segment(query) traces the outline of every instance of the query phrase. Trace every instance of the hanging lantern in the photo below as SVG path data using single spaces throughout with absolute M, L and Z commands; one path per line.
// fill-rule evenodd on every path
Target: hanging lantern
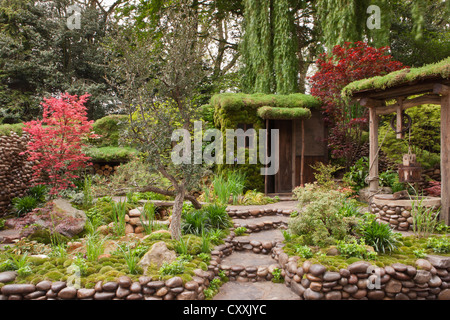
M 404 155 L 403 156 L 403 162 L 402 164 L 398 166 L 399 180 L 401 182 L 407 182 L 412 183 L 421 181 L 421 176 L 422 168 L 419 163 L 416 162 L 416 155 L 414 154 L 409 153 Z

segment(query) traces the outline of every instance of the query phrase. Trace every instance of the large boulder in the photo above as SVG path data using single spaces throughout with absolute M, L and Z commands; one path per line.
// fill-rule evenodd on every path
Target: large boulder
M 154 265 L 159 268 L 165 263 L 170 263 L 176 260 L 177 256 L 174 250 L 168 250 L 166 243 L 162 241 L 159 241 L 152 245 L 150 249 L 142 258 L 139 262 L 139 264 L 143 269 L 145 274 L 147 270 L 150 265 Z
M 9 227 L 20 231 L 20 237 L 31 237 L 37 233 L 38 233 L 40 237 L 45 234 L 57 233 L 67 238 L 71 238 L 83 231 L 87 219 L 85 214 L 83 211 L 73 208 L 67 200 L 61 199 L 57 199 L 47 203 L 43 208 L 37 208 L 22 217 L 10 219 L 9 218 L 5 224 Z
M 82 220 L 86 221 L 87 218 L 85 213 L 81 210 L 74 208 L 68 200 L 60 198 L 59 198 L 52 200 L 53 208 L 54 211 L 68 217 L 72 217 L 76 219 L 82 219 Z

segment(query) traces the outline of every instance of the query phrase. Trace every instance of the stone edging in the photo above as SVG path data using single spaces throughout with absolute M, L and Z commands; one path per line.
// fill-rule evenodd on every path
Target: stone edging
M 378 221 L 388 223 L 393 229 L 401 231 L 407 231 L 413 228 L 413 219 L 411 215 L 412 205 L 412 200 L 389 200 L 377 199 L 375 196 L 369 208 L 371 213 L 376 215 Z M 423 205 L 426 206 L 437 208 L 440 206 L 440 198 L 429 197 L 424 200 Z
M 0 300 L 195 300 L 202 300 L 205 298 L 203 292 L 209 285 L 209 281 L 213 279 L 215 275 L 213 271 L 204 271 L 200 269 L 196 269 L 192 280 L 183 284 L 182 278 L 177 276 L 164 281 L 152 281 L 150 277 L 141 276 L 137 282 L 133 282 L 129 277 L 125 276 L 120 277 L 117 281 L 112 281 L 103 283 L 102 281 L 97 282 L 94 288 L 80 288 L 78 289 L 74 286 L 68 286 L 66 282 L 62 281 L 53 282 L 46 280 L 42 281 L 37 284 L 6 284 L 0 290 Z M 14 280 L 15 276 L 10 281 Z
M 359 261 L 350 265 L 345 269 L 341 269 L 337 272 L 327 271 L 325 266 L 318 264 L 312 264 L 307 260 L 298 268 L 298 257 L 290 257 L 280 249 L 275 249 L 274 252 L 282 269 L 282 274 L 285 280 L 285 284 L 302 299 L 307 300 L 381 300 L 385 299 L 392 300 L 450 300 L 450 257 L 434 256 L 430 255 L 425 259 L 418 259 L 415 267 L 399 263 L 381 268 L 376 267 L 365 261 Z

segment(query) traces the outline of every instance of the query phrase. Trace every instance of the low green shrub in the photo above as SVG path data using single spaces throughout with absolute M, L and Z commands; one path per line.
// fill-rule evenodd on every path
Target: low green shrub
M 428 207 L 422 203 L 425 198 L 421 198 L 417 199 L 411 198 L 412 202 L 411 216 L 413 220 L 413 224 L 412 229 L 414 233 L 417 237 L 428 237 L 435 230 L 438 223 L 438 211 L 432 207 Z
M 19 277 L 24 277 L 31 274 L 32 272 L 31 265 L 28 261 L 28 254 L 24 253 L 26 254 L 18 255 L 9 254 L 8 259 L 4 261 L 0 264 L 0 271 L 16 271 Z
M 185 263 L 181 261 L 177 260 L 171 263 L 164 262 L 158 272 L 161 277 L 169 275 L 173 276 L 184 273 L 185 269 Z
M 200 210 L 193 209 L 188 211 L 183 211 L 182 216 L 182 220 L 181 227 L 184 234 L 202 235 L 202 233 L 207 233 L 214 229 L 224 229 L 228 228 L 232 226 L 231 218 L 229 216 L 226 211 L 226 206 L 217 204 L 204 205 Z
M 351 241 L 337 241 L 336 247 L 341 255 L 347 258 L 355 257 L 361 259 L 366 259 L 370 260 L 376 258 L 377 254 L 376 252 L 368 250 L 368 249 L 363 239 L 359 243 L 355 238 Z
M 239 199 L 238 203 L 240 204 L 247 205 L 264 205 L 277 202 L 277 200 L 273 198 L 265 196 L 265 194 L 261 192 L 259 192 L 255 189 L 256 190 L 248 190 L 244 195 L 242 199 Z
M 39 201 L 35 198 L 31 196 L 24 196 L 26 197 L 18 198 L 14 198 L 12 199 L 12 203 L 13 209 L 17 216 L 21 216 L 32 211 L 34 209 L 38 207 Z
M 315 172 L 314 171 L 314 176 L 319 186 L 324 189 L 332 189 L 336 187 L 336 183 L 334 180 L 334 174 L 338 171 L 343 168 L 337 165 L 329 164 L 325 164 L 322 162 L 316 162 L 316 164 L 315 165 L 311 165 L 311 167 Z
M 101 254 L 103 254 L 104 250 L 104 246 L 105 238 L 102 238 L 96 234 L 89 234 L 86 238 L 86 256 L 88 261 L 96 261 Z
M 231 198 L 233 204 L 237 204 L 240 195 L 242 195 L 245 188 L 246 174 L 240 171 L 234 170 L 230 170 L 224 174 L 216 175 L 211 183 L 212 191 L 205 187 L 204 186 L 203 190 L 207 199 L 204 200 L 210 201 L 217 202 L 225 205 L 229 203 Z
M 311 258 L 312 258 L 314 254 L 313 254 L 312 250 L 308 246 L 302 245 L 296 245 L 295 248 L 295 252 L 301 257 L 306 259 Z
M 344 175 L 343 180 L 347 185 L 351 187 L 356 194 L 362 189 L 367 186 L 365 180 L 369 173 L 369 162 L 367 157 L 362 157 L 358 159 L 354 165 L 350 167 L 348 171 Z
M 272 277 L 272 282 L 277 283 L 283 283 L 284 281 L 284 279 L 282 275 L 282 270 L 279 268 L 274 268 L 273 272 L 272 270 L 273 279 Z
M 247 228 L 245 227 L 240 226 L 242 227 L 237 227 L 234 231 L 234 232 L 236 236 L 240 236 L 244 235 L 247 231 Z
M 436 253 L 450 253 L 450 238 L 444 236 L 442 237 L 429 237 L 427 240 L 426 247 L 431 249 Z
M 381 223 L 373 219 L 371 222 L 364 224 L 361 230 L 361 234 L 366 244 L 373 247 L 375 251 L 383 253 L 388 253 L 392 252 L 396 250 L 399 243 L 398 236 L 394 233 L 389 224 Z
M 304 245 L 317 246 L 322 247 L 333 244 L 338 240 L 342 240 L 348 236 L 356 224 L 357 218 L 352 215 L 346 216 L 342 215 L 342 207 L 347 201 L 344 194 L 335 190 L 324 190 L 312 185 L 308 185 L 304 187 L 295 188 L 294 193 L 298 196 L 300 204 L 299 205 L 302 210 L 297 217 L 291 218 L 289 221 L 288 230 L 292 235 L 296 235 L 300 237 Z
M 45 185 L 36 185 L 34 186 L 29 188 L 27 192 L 28 195 L 34 198 L 39 202 L 44 202 L 48 193 L 48 187 Z
M 386 171 L 379 174 L 380 184 L 380 186 L 385 187 L 389 187 L 392 189 L 392 193 L 394 193 L 400 191 L 405 190 L 405 187 L 403 183 L 399 182 L 399 180 L 398 173 L 391 170 Z

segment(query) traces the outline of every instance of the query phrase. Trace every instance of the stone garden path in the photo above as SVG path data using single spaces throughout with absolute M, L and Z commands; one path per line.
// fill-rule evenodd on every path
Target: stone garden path
M 271 281 L 249 281 L 249 279 L 242 277 L 238 277 L 234 280 L 231 280 L 220 287 L 219 293 L 214 296 L 213 300 L 299 300 L 299 296 L 294 293 L 283 283 L 275 283 Z M 250 250 L 243 251 L 233 251 L 230 255 L 223 258 L 220 265 L 250 267 L 268 267 L 278 265 L 277 261 L 271 257 L 271 254 L 254 253 Z M 280 246 L 284 238 L 281 230 L 277 228 L 253 232 L 247 235 L 236 237 L 233 239 L 241 242 L 246 240 L 250 242 L 255 241 L 269 241 L 276 244 L 276 246 Z M 232 218 L 235 225 L 243 226 L 256 225 L 262 222 L 271 221 L 275 223 L 280 223 L 287 224 L 289 217 L 288 215 L 267 215 L 262 217 Z M 266 209 L 297 210 L 297 201 L 282 201 L 277 203 L 260 206 L 229 206 L 228 209 L 237 210 Z

